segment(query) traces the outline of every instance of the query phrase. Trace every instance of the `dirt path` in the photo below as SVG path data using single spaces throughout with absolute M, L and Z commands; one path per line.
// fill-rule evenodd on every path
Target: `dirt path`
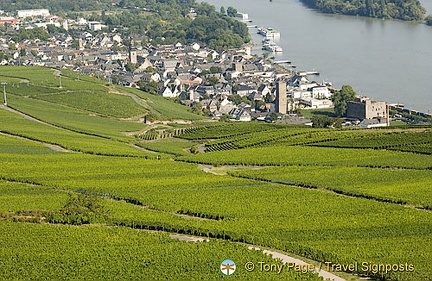
M 289 263 L 293 263 L 297 265 L 306 266 L 310 266 L 310 264 L 299 259 L 295 258 L 289 256 L 278 252 L 266 250 L 262 250 L 262 252 L 268 255 L 270 255 L 275 259 L 280 259 L 285 264 Z M 336 281 L 346 281 L 346 279 L 342 278 L 331 273 L 327 271 L 321 269 L 317 267 L 314 267 L 314 272 L 318 273 L 318 275 L 323 277 L 326 281 L 328 279 Z M 252 246 L 249 247 L 249 249 L 254 250 L 261 250 L 260 248 Z
M 159 153 L 151 150 L 149 150 L 134 144 L 128 144 L 132 147 L 141 151 L 154 154 L 155 154 Z
M 275 251 L 263 250 L 258 247 L 254 246 L 249 246 L 248 249 L 253 250 L 258 250 L 268 255 L 271 255 L 273 259 L 281 259 L 284 264 L 291 263 L 302 266 L 311 266 L 310 264 L 302 260 L 295 258 L 289 256 Z M 321 269 L 317 267 L 314 267 L 314 272 L 318 273 L 318 275 L 324 278 L 324 280 L 342 281 L 346 281 L 346 279 L 340 277 L 330 272 Z M 207 242 L 210 240 L 204 238 L 191 236 L 174 234 L 170 234 L 170 238 L 177 239 L 181 241 L 190 242 Z
M 46 125 L 53 127 L 59 128 L 53 125 L 36 118 L 33 117 L 9 107 L 8 106 L 0 105 L 0 108 L 11 112 L 15 114 L 19 115 L 29 120 L 33 121 Z
M 204 242 L 204 241 L 208 242 L 210 240 L 206 239 L 197 237 L 186 236 L 174 234 L 170 234 L 170 238 L 175 239 L 177 239 L 181 241 L 192 242 Z
M 217 167 L 210 165 L 206 165 L 200 164 L 199 163 L 198 168 L 203 170 L 204 172 L 213 174 L 218 175 L 227 175 L 228 170 L 229 171 L 236 170 L 257 170 L 267 168 L 264 166 L 223 166 Z

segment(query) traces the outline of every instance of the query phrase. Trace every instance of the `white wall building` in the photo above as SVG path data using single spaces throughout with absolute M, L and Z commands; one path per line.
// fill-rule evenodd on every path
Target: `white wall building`
M 18 10 L 18 15 L 16 15 L 20 18 L 32 17 L 41 16 L 49 16 L 50 14 L 49 10 L 47 9 L 32 9 L 30 10 Z
M 332 94 L 326 86 L 315 86 L 317 87 L 313 87 L 310 89 L 312 93 L 312 97 L 315 99 L 327 99 L 331 97 L 332 95 Z
M 102 30 L 100 29 L 107 27 L 99 22 L 91 21 L 92 22 L 88 22 L 89 28 L 89 29 L 93 31 L 97 31 Z

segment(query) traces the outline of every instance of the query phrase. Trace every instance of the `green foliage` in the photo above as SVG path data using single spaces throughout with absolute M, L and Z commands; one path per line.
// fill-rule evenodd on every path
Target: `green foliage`
M 178 139 L 174 138 L 176 139 L 164 139 L 148 142 L 142 142 L 138 143 L 138 145 L 147 149 L 154 151 L 171 154 L 176 155 L 188 155 L 187 149 L 192 148 L 195 144 L 195 143 L 184 140 Z
M 210 73 L 222 73 L 222 71 L 221 67 L 217 66 L 213 66 L 211 67 L 210 68 Z
M 4 246 L 0 256 L 4 270 L 0 271 L 0 278 L 4 280 L 39 280 L 43 279 L 104 280 L 112 280 L 120 278 L 124 280 L 146 280 L 150 279 L 187 280 L 222 280 L 224 276 L 219 270 L 220 264 L 227 256 L 237 262 L 236 280 L 247 280 L 265 278 L 274 278 L 275 272 L 248 272 L 241 266 L 249 261 L 282 264 L 261 252 L 250 250 L 245 246 L 226 242 L 213 240 L 209 242 L 187 243 L 169 238 L 168 233 L 156 233 L 116 227 L 112 228 L 101 226 L 83 226 L 77 227 L 58 225 L 46 225 L 0 222 L 0 230 L 2 234 L 0 242 Z M 288 280 L 298 280 L 309 281 L 320 280 L 316 275 L 284 270 L 279 277 Z
M 251 101 L 246 98 L 248 97 L 244 96 L 241 96 L 237 94 L 233 94 L 235 95 L 230 95 L 228 98 L 228 100 L 232 102 L 237 105 L 243 102 L 249 104 L 251 104 Z
M 255 147 L 243 149 L 212 152 L 190 156 L 184 156 L 179 158 L 183 160 L 194 163 L 221 165 L 252 165 L 273 166 L 306 165 L 319 165 L 360 166 L 382 167 L 431 169 L 432 167 L 429 155 L 419 155 L 408 153 L 393 151 L 366 149 L 330 148 L 324 147 L 291 146 L 287 146 L 280 144 L 266 147 Z M 313 157 L 304 157 L 307 155 L 313 155 Z
M 0 60 L 6 60 L 10 59 L 10 56 L 7 54 L 3 52 L 0 52 Z
M 267 93 L 265 97 L 265 101 L 266 103 L 270 103 L 274 101 L 275 100 L 275 96 L 274 98 L 270 93 Z
M 18 33 L 13 35 L 12 36 L 12 40 L 16 42 L 19 42 L 30 39 L 39 39 L 43 41 L 47 41 L 50 37 L 50 36 L 46 30 L 42 27 L 35 27 L 37 28 L 29 29 L 20 29 Z
M 80 133 L 39 123 L 25 118 L 16 114 L 0 109 L 0 132 L 5 132 L 9 134 L 23 137 L 27 139 L 40 141 L 49 144 L 53 144 L 73 151 L 94 154 L 131 156 L 152 157 L 156 157 L 154 155 L 140 151 L 128 145 L 128 144 L 98 136 L 95 136 L 84 132 Z
M 215 15 L 211 16 L 200 16 L 195 19 L 186 30 L 186 37 L 190 42 L 197 41 L 201 41 L 207 43 L 209 47 L 218 50 L 241 47 L 244 43 L 250 41 L 247 28 L 244 23 L 238 22 L 239 21 L 227 17 L 223 18 L 219 18 Z
M 230 174 L 247 178 L 278 182 L 283 182 L 302 187 L 315 187 L 335 191 L 347 195 L 372 199 L 400 204 L 407 204 L 423 208 L 432 208 L 432 195 L 428 190 L 432 183 L 432 171 L 428 170 L 401 170 L 383 169 L 359 167 L 330 167 L 326 166 L 294 167 L 273 167 L 255 171 L 250 170 L 230 172 Z
M 104 92 L 70 92 L 62 94 L 53 94 L 37 96 L 38 97 L 32 96 L 35 98 L 68 106 L 75 108 L 97 113 L 102 115 L 120 118 L 126 118 L 144 114 L 146 110 L 137 104 L 131 97 Z M 84 99 L 86 102 L 82 103 Z
M 94 195 L 90 195 L 83 193 L 79 193 L 77 194 L 69 194 L 69 197 L 65 205 L 61 208 L 59 212 L 54 212 L 49 214 L 47 220 L 52 223 L 66 223 L 76 225 L 88 224 L 93 222 L 102 221 L 106 219 L 107 215 L 107 211 L 106 211 L 101 198 Z
M 13 107 L 29 115 L 45 121 L 51 124 L 74 131 L 82 132 L 126 141 L 131 139 L 123 133 L 139 131 L 145 128 L 145 124 L 127 121 L 122 121 L 110 118 L 103 117 L 73 109 L 60 105 L 45 102 L 33 99 L 11 96 L 10 101 Z
M 421 5 L 419 0 L 392 0 L 388 1 L 368 0 L 352 0 L 341 2 L 343 1 L 331 0 L 302 0 L 302 2 L 325 13 L 339 13 L 349 15 L 356 15 L 373 17 L 384 18 L 391 18 L 405 20 L 413 20 L 418 21 L 423 19 L 425 14 L 425 10 Z
M 36 9 L 49 8 L 51 12 L 57 13 L 67 11 L 74 11 L 79 12 L 93 10 L 97 10 L 108 7 L 111 7 L 111 1 L 107 0 L 103 0 L 89 3 L 88 1 L 82 0 L 69 1 L 63 0 L 35 0 L 21 1 L 9 0 L 5 0 L 0 2 L 0 9 L 3 10 L 13 12 L 17 10 L 30 9 Z
M 133 72 L 137 69 L 139 65 L 134 63 L 128 62 L 126 65 L 126 70 L 129 72 Z
M 33 210 L 56 211 L 60 209 L 65 203 L 67 199 L 67 193 L 51 188 L 15 182 L 9 182 L 4 180 L 0 180 L 0 216 L 6 217 L 9 215 L 19 220 L 19 215 L 24 213 L 27 210 Z
M 139 88 L 143 91 L 153 95 L 157 95 L 159 88 L 159 84 L 156 82 L 152 80 L 151 80 L 147 82 L 142 81 L 144 80 L 140 80 L 137 84 Z
M 319 115 L 315 115 L 312 117 L 313 127 L 316 128 L 327 128 L 331 127 L 336 128 L 340 128 L 342 123 L 341 119 L 337 118 L 335 118 Z
M 212 86 L 217 84 L 219 83 L 219 79 L 213 76 L 208 78 L 207 78 L 206 82 L 207 84 Z
M 222 124 L 218 123 L 212 124 L 206 124 L 203 126 L 196 128 L 192 130 L 187 130 L 178 137 L 191 140 L 208 139 L 221 139 L 229 137 L 236 136 L 259 131 L 263 132 L 267 130 L 274 129 L 276 125 L 272 125 L 260 123 L 250 122 L 241 123 L 236 123 Z
M 128 92 L 134 94 L 142 99 L 142 103 L 146 106 L 145 108 L 152 112 L 152 116 L 158 115 L 158 119 L 163 118 L 175 119 L 196 120 L 200 120 L 205 118 L 203 117 L 188 111 L 188 108 L 182 105 L 180 105 L 159 95 L 153 95 L 143 91 L 137 89 L 129 88 L 123 88 L 117 87 L 115 88 L 123 92 Z
M 231 17 L 235 17 L 237 14 L 237 10 L 231 6 L 227 8 L 227 15 Z
M 432 26 L 432 14 L 430 15 L 428 15 L 425 19 L 427 25 Z
M 333 94 L 332 99 L 334 106 L 334 110 L 337 116 L 342 117 L 342 116 L 346 116 L 347 108 L 347 102 L 349 101 L 353 101 L 355 97 L 356 94 L 350 85 L 343 85 L 341 89 L 342 90 L 340 90 Z

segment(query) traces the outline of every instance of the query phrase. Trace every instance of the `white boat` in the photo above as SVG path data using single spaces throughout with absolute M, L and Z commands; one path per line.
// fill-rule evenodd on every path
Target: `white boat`
M 283 52 L 283 51 L 282 47 L 279 46 L 274 43 L 275 42 L 270 41 L 270 43 L 267 43 L 263 45 L 263 50 L 269 51 L 272 52 Z
M 280 32 L 270 27 L 268 28 L 267 28 L 262 27 L 258 28 L 258 34 L 265 36 L 266 38 L 271 39 L 280 38 Z

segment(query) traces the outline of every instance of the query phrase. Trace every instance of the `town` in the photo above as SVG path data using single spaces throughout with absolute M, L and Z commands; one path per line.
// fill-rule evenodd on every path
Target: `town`
M 191 108 L 192 112 L 220 119 L 243 121 L 255 120 L 293 124 L 307 124 L 312 125 L 311 120 L 298 115 L 299 109 L 324 109 L 333 108 L 332 96 L 336 91 L 330 82 L 319 82 L 308 79 L 307 72 L 290 70 L 266 58 L 252 54 L 250 44 L 240 48 L 217 51 L 197 42 L 190 44 L 151 44 L 144 35 L 131 35 L 124 39 L 118 32 L 108 32 L 104 24 L 82 18 L 67 19 L 51 14 L 48 9 L 35 9 L 33 10 L 19 10 L 14 14 L 6 14 L 0 10 L 0 30 L 5 34 L 0 37 L 0 65 L 30 65 L 72 70 L 127 87 L 135 87 L 150 93 L 172 99 Z M 346 117 L 341 125 L 347 126 L 376 127 L 390 125 L 389 106 L 384 102 L 372 101 L 365 97 L 359 97 L 347 104 Z M 29 31 L 22 36 L 9 35 L 22 30 Z M 197 17 L 195 12 L 192 8 L 189 17 Z

